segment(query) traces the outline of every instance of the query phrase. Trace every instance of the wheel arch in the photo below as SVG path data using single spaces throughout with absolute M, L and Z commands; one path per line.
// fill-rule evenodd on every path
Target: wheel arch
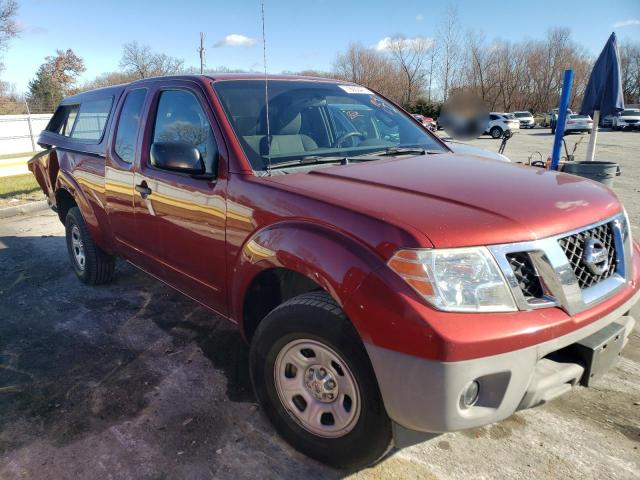
M 263 318 L 275 307 L 294 296 L 314 290 L 324 290 L 341 308 L 370 273 L 383 265 L 383 260 L 367 246 L 356 240 L 335 230 L 306 222 L 289 221 L 267 227 L 257 232 L 246 241 L 238 255 L 233 270 L 230 292 L 233 317 L 238 320 L 242 333 L 248 341 Z M 362 328 L 359 322 L 350 319 L 356 329 Z
M 103 227 L 97 215 L 93 206 L 86 193 L 74 177 L 60 168 L 55 184 L 56 185 L 55 192 L 56 206 L 60 220 L 64 223 L 68 210 L 74 206 L 78 207 L 86 224 L 92 239 L 102 248 L 107 252 L 112 253 L 108 243 L 105 236 L 107 232 L 103 232 Z M 59 197 L 63 202 L 62 208 L 57 204 Z

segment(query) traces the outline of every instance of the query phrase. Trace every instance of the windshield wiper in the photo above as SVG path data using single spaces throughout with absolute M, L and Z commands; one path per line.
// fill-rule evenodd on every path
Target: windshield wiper
M 304 158 L 289 161 L 281 162 L 276 163 L 271 165 L 271 169 L 276 169 L 301 166 L 312 165 L 327 163 L 335 163 L 348 164 L 348 158 L 343 156 L 305 156 Z
M 366 153 L 361 156 L 390 156 L 413 155 L 418 155 L 433 154 L 442 153 L 444 152 L 433 150 L 426 150 L 425 148 L 417 147 L 388 147 L 387 149 Z

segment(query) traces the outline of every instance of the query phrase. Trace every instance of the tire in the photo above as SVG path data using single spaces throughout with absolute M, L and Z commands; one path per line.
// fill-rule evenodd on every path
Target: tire
M 78 207 L 73 207 L 68 212 L 65 219 L 66 241 L 70 260 L 75 273 L 82 282 L 89 285 L 95 285 L 107 283 L 113 278 L 115 267 L 115 257 L 103 252 L 94 242 L 89 233 L 85 222 Z
M 495 126 L 491 128 L 489 134 L 490 132 L 491 137 L 495 139 L 500 139 L 503 134 L 503 129 L 497 126 Z
M 326 292 L 311 292 L 294 297 L 273 310 L 260 324 L 252 340 L 250 354 L 251 376 L 256 395 L 266 415 L 279 433 L 295 448 L 308 456 L 336 468 L 351 470 L 363 468 L 381 459 L 392 447 L 392 426 L 383 404 L 374 373 L 365 349 L 357 333 L 340 308 Z M 336 400 L 318 400 L 316 396 L 335 396 L 324 389 L 337 385 Z M 303 419 L 309 407 L 316 412 L 315 421 Z M 345 422 L 330 412 L 333 407 L 345 417 Z M 285 385 L 294 386 L 288 391 L 283 391 Z

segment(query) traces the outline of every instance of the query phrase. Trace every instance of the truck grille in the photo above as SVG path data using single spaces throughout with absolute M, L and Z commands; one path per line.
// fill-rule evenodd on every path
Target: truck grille
M 526 298 L 543 298 L 543 289 L 539 278 L 528 254 L 523 252 L 517 252 L 519 253 L 508 254 L 507 259 L 522 292 Z
M 559 243 L 567 257 L 581 289 L 588 288 L 613 275 L 616 269 L 616 253 L 614 239 L 610 224 L 608 223 L 559 239 Z M 600 275 L 594 274 L 587 266 L 584 261 L 584 253 L 585 241 L 591 237 L 598 241 L 604 246 L 607 251 L 609 263 L 607 270 Z

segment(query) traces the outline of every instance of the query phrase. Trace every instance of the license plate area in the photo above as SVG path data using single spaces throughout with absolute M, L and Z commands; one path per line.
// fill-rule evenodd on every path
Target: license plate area
M 592 385 L 594 381 L 600 377 L 614 365 L 618 358 L 624 345 L 625 335 L 625 326 L 617 323 L 611 323 L 602 329 L 583 339 L 578 342 L 567 347 L 567 351 L 573 358 L 584 366 L 585 370 L 584 374 L 580 381 L 580 384 L 587 387 Z

